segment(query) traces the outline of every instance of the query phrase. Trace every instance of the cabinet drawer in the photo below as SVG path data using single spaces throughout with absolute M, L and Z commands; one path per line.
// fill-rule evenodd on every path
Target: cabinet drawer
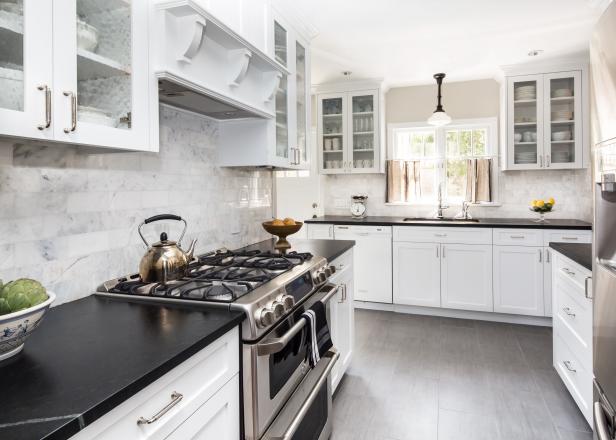
M 473 228 L 451 227 L 423 227 L 401 226 L 399 227 L 394 227 L 393 238 L 394 241 L 403 242 L 443 243 L 462 244 L 492 244 L 492 230 L 488 228 Z
M 543 246 L 543 230 L 521 229 L 514 229 L 493 229 L 493 240 L 495 245 L 533 246 Z
M 592 426 L 593 381 L 592 376 L 592 372 L 584 366 L 574 354 L 566 343 L 559 336 L 555 335 L 554 340 L 554 366 L 562 380 L 590 425 Z
M 549 246 L 549 242 L 558 242 L 581 243 L 592 243 L 592 231 L 576 230 L 544 230 L 544 246 Z
M 333 224 L 307 224 L 307 232 L 308 238 L 313 239 L 334 239 L 333 230 Z
M 557 252 L 553 252 L 554 259 L 553 264 L 553 269 L 556 277 L 560 277 L 572 283 L 582 290 L 582 295 L 585 295 L 586 283 L 587 278 L 591 277 L 591 272 L 585 268 L 565 257 L 561 254 Z
M 554 319 L 554 333 L 561 337 L 589 370 L 592 368 L 592 301 L 584 297 L 584 292 L 576 288 L 570 283 L 560 277 L 556 277 L 553 288 L 554 296 L 554 309 L 553 313 Z
M 239 371 L 239 336 L 237 327 L 232 330 L 121 404 L 87 427 L 72 438 L 80 440 L 105 439 L 113 440 L 122 438 L 135 440 L 148 439 L 164 439 L 198 409 Z M 138 424 L 137 421 L 142 417 L 148 420 L 174 401 L 178 402 L 157 420 L 149 424 Z M 181 393 L 181 399 L 171 397 L 175 393 Z

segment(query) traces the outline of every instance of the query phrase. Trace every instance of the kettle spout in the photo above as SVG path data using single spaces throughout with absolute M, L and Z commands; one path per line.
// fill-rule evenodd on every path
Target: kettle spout
M 185 254 L 189 262 L 193 259 L 194 252 L 197 239 L 193 239 L 187 251 L 185 251 Z

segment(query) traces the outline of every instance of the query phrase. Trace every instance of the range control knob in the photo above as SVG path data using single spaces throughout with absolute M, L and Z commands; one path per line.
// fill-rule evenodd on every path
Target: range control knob
M 271 310 L 276 318 L 278 318 L 282 316 L 285 312 L 285 308 L 282 302 L 276 301 L 274 301 L 271 306 Z
M 278 302 L 282 303 L 284 306 L 285 310 L 289 310 L 294 306 L 295 302 L 295 300 L 293 296 L 284 294 L 279 296 L 276 300 Z
M 323 272 L 327 277 L 328 279 L 333 273 L 331 267 L 325 267 L 324 269 L 323 267 Z
M 257 322 L 258 326 L 262 328 L 267 327 L 273 324 L 275 320 L 275 316 L 273 311 L 267 308 L 262 308 L 257 313 Z
M 319 284 L 326 282 L 328 277 L 323 271 L 319 271 L 316 276 L 317 282 Z
M 336 266 L 332 265 L 328 267 L 331 272 L 331 274 L 334 274 L 336 271 Z

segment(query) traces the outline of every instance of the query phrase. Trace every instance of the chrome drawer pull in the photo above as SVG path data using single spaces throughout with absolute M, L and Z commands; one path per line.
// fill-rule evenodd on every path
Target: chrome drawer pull
M 137 422 L 138 425 L 147 424 L 152 424 L 158 420 L 167 413 L 167 412 L 181 401 L 183 397 L 183 395 L 175 391 L 171 395 L 172 401 L 163 408 L 157 413 L 149 419 L 145 419 L 144 417 L 140 417 Z
M 563 365 L 571 372 L 575 373 L 578 371 L 571 366 L 571 362 L 569 361 L 563 361 Z
M 571 309 L 568 307 L 564 307 L 562 310 L 569 316 L 574 317 L 576 316 L 576 314 L 571 312 Z
M 593 298 L 589 288 L 589 280 L 593 279 L 591 278 L 593 277 L 586 277 L 585 280 L 584 284 L 585 290 L 585 296 L 587 299 L 591 299 Z
M 522 235 L 510 235 L 510 238 L 515 239 L 523 239 L 526 237 Z
M 40 85 L 36 88 L 41 91 L 44 91 L 45 95 L 45 123 L 37 126 L 38 130 L 43 130 L 49 128 L 51 124 L 51 89 L 46 85 Z
M 437 237 L 447 237 L 447 234 L 443 234 L 435 233 L 434 236 Z
M 575 272 L 572 271 L 567 268 L 563 267 L 562 269 L 561 267 L 561 272 L 562 271 L 568 275 L 571 276 L 575 276 Z
M 69 97 L 71 105 L 71 128 L 64 128 L 64 133 L 68 134 L 76 130 L 77 122 L 77 97 L 75 93 L 70 91 L 64 91 L 63 94 L 64 96 Z
M 565 240 L 578 240 L 578 237 L 563 236 L 562 239 Z

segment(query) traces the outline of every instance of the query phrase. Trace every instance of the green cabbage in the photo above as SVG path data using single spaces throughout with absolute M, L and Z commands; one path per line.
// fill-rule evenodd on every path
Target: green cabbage
M 48 296 L 45 289 L 38 281 L 30 279 L 23 278 L 4 284 L 0 293 L 0 298 L 4 298 L 9 303 L 12 312 L 35 306 L 47 300 Z
M 11 309 L 8 302 L 5 298 L 0 298 L 0 315 L 8 314 L 11 313 Z
M 9 292 L 7 295 L 6 300 L 11 310 L 11 312 L 15 312 L 26 309 L 31 307 L 30 302 L 28 298 L 24 293 L 18 292 L 13 293 Z

